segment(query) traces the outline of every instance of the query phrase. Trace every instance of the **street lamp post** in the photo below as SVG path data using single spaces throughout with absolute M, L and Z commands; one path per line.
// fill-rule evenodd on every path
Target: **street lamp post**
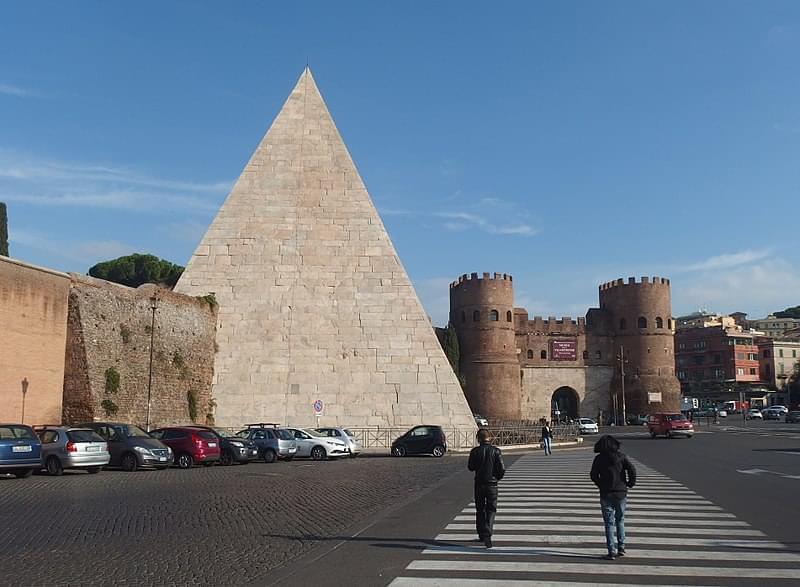
M 150 308 L 152 312 L 151 319 L 151 324 L 150 335 L 151 333 L 150 344 L 149 371 L 148 383 L 147 400 L 146 425 L 146 431 L 150 433 L 151 403 L 152 381 L 153 369 L 154 335 L 155 316 L 158 305 L 158 297 L 154 294 L 150 299 Z
M 29 383 L 26 377 L 21 382 L 22 399 L 21 420 L 24 425 L 25 407 L 26 396 L 28 389 Z

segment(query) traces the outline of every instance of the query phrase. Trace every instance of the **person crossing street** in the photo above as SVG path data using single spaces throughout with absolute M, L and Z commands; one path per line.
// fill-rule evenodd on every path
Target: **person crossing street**
M 506 473 L 500 449 L 492 445 L 489 441 L 490 434 L 488 430 L 482 428 L 477 431 L 477 438 L 479 445 L 471 450 L 468 462 L 468 470 L 475 472 L 474 485 L 474 498 L 476 510 L 476 527 L 479 538 L 487 548 L 492 548 L 492 538 L 494 520 L 497 509 L 498 483 Z

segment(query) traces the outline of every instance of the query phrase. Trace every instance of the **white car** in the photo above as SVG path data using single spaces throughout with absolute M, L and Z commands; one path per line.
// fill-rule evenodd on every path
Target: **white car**
M 781 412 L 781 414 L 785 414 L 789 411 L 787 407 L 782 405 L 774 405 L 767 408 L 771 410 L 776 410 Z
M 297 447 L 295 457 L 302 458 L 310 458 L 313 460 L 324 460 L 328 458 L 347 456 L 350 454 L 346 444 L 341 440 L 327 436 L 313 430 L 288 427 L 286 429 L 294 436 Z
M 599 429 L 598 424 L 592 419 L 588 418 L 579 418 L 577 421 L 580 434 L 599 434 Z
M 354 434 L 349 429 L 338 427 L 325 427 L 316 429 L 314 430 L 324 436 L 341 440 L 346 444 L 351 458 L 356 458 L 361 451 L 361 447 L 357 441 Z
M 763 416 L 760 410 L 758 409 L 752 408 L 747 411 L 745 416 L 747 420 L 754 419 L 762 419 L 763 421 Z

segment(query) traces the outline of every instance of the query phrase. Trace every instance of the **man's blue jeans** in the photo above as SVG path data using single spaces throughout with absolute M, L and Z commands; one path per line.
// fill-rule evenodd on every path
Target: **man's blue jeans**
M 542 443 L 544 450 L 545 454 L 548 455 L 552 454 L 551 445 L 551 439 L 549 438 L 544 438 L 542 439 Z
M 616 554 L 619 549 L 624 549 L 625 543 L 625 538 L 624 517 L 626 505 L 626 497 L 601 496 L 600 500 L 605 529 L 606 541 L 609 554 Z

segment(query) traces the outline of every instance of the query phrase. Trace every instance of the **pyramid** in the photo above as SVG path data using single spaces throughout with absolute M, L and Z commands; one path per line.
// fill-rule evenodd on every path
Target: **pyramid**
M 463 392 L 314 81 L 310 70 L 306 68 L 278 115 L 250 159 L 194 253 L 175 289 L 181 293 L 198 296 L 213 292 L 219 305 L 213 396 L 216 402 L 216 423 L 232 427 L 256 421 L 306 426 L 403 427 L 420 424 L 438 424 L 450 429 L 474 430 L 475 424 Z M 313 407 L 321 400 L 321 416 Z

